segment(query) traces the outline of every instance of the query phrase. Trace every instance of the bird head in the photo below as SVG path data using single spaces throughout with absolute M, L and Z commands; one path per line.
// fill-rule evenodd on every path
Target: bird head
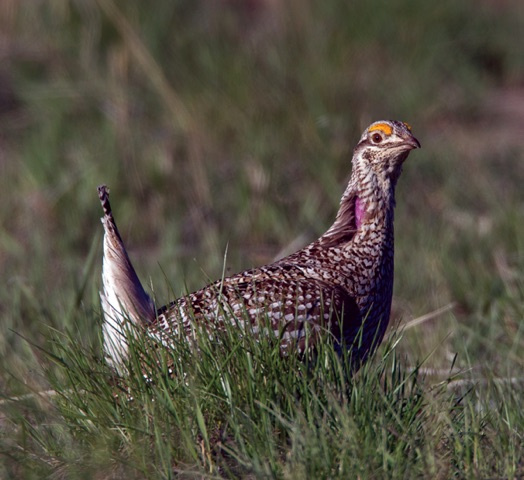
M 381 182 L 391 181 L 394 187 L 401 172 L 403 163 L 412 149 L 420 148 L 420 143 L 413 135 L 411 131 L 411 127 L 406 123 L 398 121 L 390 121 L 389 120 L 373 122 L 364 132 L 354 151 L 354 167 L 367 169 L 367 167 L 372 169 Z

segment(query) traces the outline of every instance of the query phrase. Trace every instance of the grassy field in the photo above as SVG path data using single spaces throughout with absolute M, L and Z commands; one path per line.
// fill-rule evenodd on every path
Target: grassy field
M 524 4 L 519 0 L 415 2 L 222 0 L 214 1 L 4 0 L 0 1 L 0 269 L 3 287 L 0 291 L 0 478 L 297 478 L 524 478 L 524 128 Z M 330 225 L 349 174 L 352 149 L 366 125 L 383 117 L 408 121 L 423 148 L 411 154 L 397 188 L 395 296 L 389 337 L 370 363 L 351 379 L 345 373 L 346 358 L 338 358 L 328 344 L 322 346 L 317 363 L 279 359 L 278 347 L 226 332 L 217 344 L 202 339 L 198 357 L 182 342 L 176 352 L 151 353 L 144 341 L 133 342 L 134 359 L 148 357 L 153 383 L 145 381 L 133 362 L 127 393 L 115 402 L 113 376 L 100 351 L 101 212 L 95 187 L 108 183 L 117 220 L 139 274 L 161 304 L 223 275 L 265 263 L 316 238 Z M 172 360 L 178 375 L 169 379 L 163 366 Z

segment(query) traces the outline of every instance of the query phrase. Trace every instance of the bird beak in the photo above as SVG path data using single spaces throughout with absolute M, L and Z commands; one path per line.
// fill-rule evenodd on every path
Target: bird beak
M 411 147 L 410 149 L 422 148 L 420 143 L 414 136 L 410 136 L 406 141 L 405 144 L 410 147 Z

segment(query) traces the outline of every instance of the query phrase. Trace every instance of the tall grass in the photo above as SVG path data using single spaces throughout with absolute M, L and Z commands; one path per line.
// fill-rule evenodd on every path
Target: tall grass
M 118 379 L 93 350 L 80 347 L 75 337 L 56 332 L 49 355 L 53 366 L 46 375 L 57 393 L 47 413 L 48 421 L 40 423 L 31 415 L 21 423 L 25 426 L 8 442 L 24 448 L 18 452 L 12 445 L 12 454 L 28 460 L 21 472 L 58 472 L 66 478 L 91 475 L 102 468 L 108 475 L 117 467 L 119 474 L 140 478 L 169 478 L 177 472 L 202 476 L 302 477 L 306 475 L 346 478 L 356 472 L 366 476 L 403 477 L 407 471 L 427 472 L 435 458 L 435 440 L 427 438 L 427 425 L 434 401 L 452 405 L 451 396 L 438 386 L 436 396 L 424 392 L 417 371 L 408 374 L 400 365 L 392 341 L 375 363 L 365 366 L 353 379 L 350 374 L 350 361 L 346 354 L 340 357 L 328 343 L 320 343 L 315 362 L 301 361 L 294 356 L 282 359 L 278 345 L 239 335 L 235 326 L 214 334 L 213 342 L 207 335 L 198 336 L 198 351 L 184 341 L 177 341 L 173 350 L 159 349 L 144 336 L 130 338 L 129 375 Z M 439 421 L 433 428 L 450 432 L 445 422 Z M 17 415 L 21 407 L 17 405 L 13 415 Z M 36 410 L 29 405 L 27 412 Z
M 128 374 L 120 378 L 107 366 L 95 348 L 81 347 L 76 336 L 55 332 L 47 354 L 50 360 L 46 375 L 56 395 L 38 407 L 37 397 L 14 401 L 10 406 L 3 405 L 8 426 L 14 424 L 3 444 L 17 461 L 16 475 L 53 473 L 61 478 L 88 478 L 92 476 L 142 478 L 170 478 L 176 475 L 205 477 L 308 478 L 344 478 L 355 475 L 367 478 L 402 478 L 416 476 L 449 476 L 454 472 L 467 477 L 484 477 L 496 474 L 518 475 L 522 445 L 518 425 L 523 425 L 516 385 L 489 380 L 473 393 L 473 384 L 458 385 L 452 364 L 442 381 L 431 381 L 422 374 L 424 363 L 408 371 L 396 349 L 403 336 L 394 332 L 377 358 L 352 376 L 348 355 L 339 356 L 328 341 L 319 344 L 314 361 L 301 361 L 294 356 L 282 359 L 277 342 L 259 341 L 248 335 L 240 335 L 235 325 L 213 334 L 197 334 L 197 350 L 185 340 L 174 338 L 174 349 L 166 350 L 146 336 L 130 336 Z

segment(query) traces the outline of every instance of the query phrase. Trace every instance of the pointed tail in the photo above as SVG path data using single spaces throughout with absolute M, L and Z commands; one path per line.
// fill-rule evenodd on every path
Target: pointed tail
M 109 201 L 109 190 L 104 184 L 97 188 L 104 214 L 101 220 L 104 228 L 103 253 L 103 268 L 102 273 L 103 289 L 100 293 L 101 301 L 105 319 L 103 327 L 104 337 L 104 348 L 113 363 L 120 363 L 127 354 L 127 333 L 137 326 L 147 325 L 156 319 L 154 303 L 144 290 L 127 254 L 125 247 L 116 225 Z

